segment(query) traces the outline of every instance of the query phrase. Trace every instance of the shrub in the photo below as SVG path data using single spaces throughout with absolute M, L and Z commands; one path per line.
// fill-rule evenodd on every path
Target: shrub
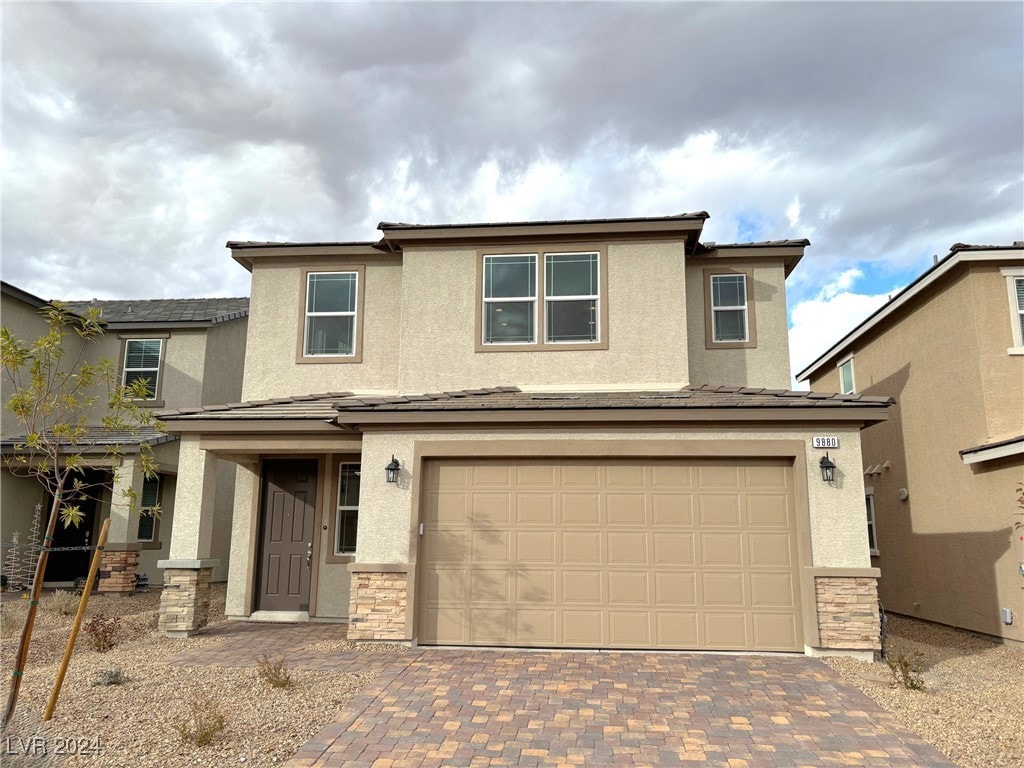
M 112 669 L 103 669 L 98 672 L 96 681 L 93 684 L 93 686 L 114 686 L 126 683 L 129 679 L 120 668 L 114 668 Z
M 121 619 L 117 617 L 107 617 L 101 612 L 84 624 L 84 629 L 89 639 L 91 647 L 96 651 L 101 653 L 111 650 L 117 644 L 116 634 L 121 624 Z
M 74 616 L 77 612 L 80 600 L 74 593 L 70 591 L 57 589 L 47 600 L 48 606 L 61 615 L 66 616 Z
M 900 653 L 895 659 L 885 659 L 893 675 L 895 683 L 909 690 L 925 690 L 925 683 L 920 674 L 920 664 L 924 655 L 919 651 L 915 651 L 910 659 Z
M 291 682 L 291 673 L 288 669 L 285 660 L 283 656 L 272 662 L 266 655 L 261 655 L 257 661 L 257 672 L 260 678 L 273 687 L 278 688 L 286 688 L 290 686 Z
M 199 746 L 208 746 L 224 730 L 226 723 L 226 718 L 212 699 L 208 698 L 195 698 L 189 703 L 189 713 L 175 724 L 175 728 L 183 742 Z

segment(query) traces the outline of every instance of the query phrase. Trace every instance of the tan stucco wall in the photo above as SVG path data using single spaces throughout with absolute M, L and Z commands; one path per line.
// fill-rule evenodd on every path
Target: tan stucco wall
M 858 393 L 895 396 L 898 404 L 890 411 L 890 420 L 866 429 L 863 435 L 865 469 L 890 465 L 865 478 L 865 486 L 873 487 L 879 555 L 871 560 L 881 569 L 880 596 L 886 610 L 1024 641 L 1024 607 L 1018 563 L 1024 561 L 1024 547 L 1011 530 L 1015 505 L 1014 485 L 1024 480 L 1024 461 L 1019 457 L 970 466 L 964 465 L 957 451 L 1024 431 L 1024 357 L 1006 355 L 1012 345 L 1005 281 L 994 268 L 972 265 L 930 291 L 927 303 L 917 302 L 888 324 L 888 331 L 861 340 L 854 352 L 854 373 Z M 831 366 L 824 375 L 811 379 L 812 390 L 838 391 L 838 372 Z M 1010 607 L 1016 615 L 1012 627 L 1000 623 L 999 608 Z M 906 502 L 896 498 L 901 487 L 910 493 Z
M 790 378 L 784 266 L 781 257 L 775 264 L 763 261 L 692 259 L 687 260 L 686 277 L 687 311 L 686 320 L 688 329 L 690 382 L 695 385 L 705 384 L 791 389 Z M 753 287 L 752 296 L 755 306 L 757 347 L 748 349 L 707 349 L 705 339 L 705 319 L 704 270 L 713 267 L 732 269 L 753 269 Z
M 247 317 L 211 326 L 206 332 L 205 356 L 202 381 L 202 405 L 238 402 L 241 397 L 245 357 L 245 349 L 248 323 Z
M 0 508 L 4 512 L 0 521 L 0 571 L 6 572 L 3 568 L 12 533 L 16 531 L 20 533 L 20 541 L 23 545 L 28 540 L 36 504 L 46 504 L 45 494 L 40 484 L 35 478 L 15 476 L 6 469 L 0 469 Z M 42 511 L 41 526 L 45 527 L 49 509 L 45 507 Z
M 361 363 L 295 363 L 302 324 L 304 287 L 301 271 L 307 266 L 326 271 L 356 264 L 352 259 L 324 257 L 278 261 L 259 260 L 253 268 L 243 393 L 244 400 L 336 391 L 395 392 L 398 386 L 400 305 L 403 276 L 401 262 L 397 257 L 382 256 L 366 263 Z
M 259 492 L 259 480 L 256 464 L 248 465 L 236 465 L 233 510 L 231 521 L 230 557 L 225 612 L 227 616 L 242 617 L 250 615 L 253 590 L 256 540 L 258 529 L 258 512 L 256 503 Z
M 791 429 L 622 431 L 595 432 L 584 430 L 521 431 L 516 433 L 474 432 L 365 433 L 363 440 L 363 466 L 367 468 L 361 486 L 360 524 L 357 545 L 357 563 L 408 563 L 410 558 L 409 547 L 411 529 L 412 487 L 410 471 L 417 441 L 473 440 L 478 441 L 553 440 L 577 440 L 592 443 L 604 440 L 705 440 L 711 442 L 730 440 L 806 440 L 807 487 L 813 562 L 806 564 L 821 567 L 868 567 L 869 563 L 865 522 L 859 432 L 856 428 L 829 428 L 821 430 L 796 431 Z M 840 439 L 840 449 L 829 451 L 838 466 L 839 480 L 833 487 L 822 482 L 818 463 L 824 452 L 810 447 L 810 439 L 813 434 L 837 435 Z M 384 472 L 372 470 L 387 465 L 392 453 L 403 463 L 403 470 L 398 485 L 388 485 L 384 480 Z
M 17 339 L 29 345 L 46 334 L 48 329 L 45 319 L 36 308 L 6 294 L 0 294 L 0 323 Z M 4 407 L 0 413 L 0 428 L 4 435 L 23 434 L 23 429 L 15 415 Z M 5 379 L 0 385 L 3 406 L 12 394 Z M 77 337 L 69 337 L 69 341 L 77 346 Z
M 422 392 L 504 385 L 536 386 L 639 387 L 646 385 L 682 386 L 687 383 L 686 297 L 682 242 L 610 244 L 607 249 L 607 274 L 608 350 L 475 352 L 478 275 L 476 248 L 440 250 L 407 249 L 404 255 L 401 328 L 402 356 L 399 386 L 400 392 Z M 536 250 L 533 246 L 523 246 L 524 253 Z

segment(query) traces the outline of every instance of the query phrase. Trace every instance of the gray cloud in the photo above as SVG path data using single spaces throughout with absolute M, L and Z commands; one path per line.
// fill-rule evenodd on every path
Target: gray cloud
M 880 269 L 906 270 L 958 240 L 1005 242 L 1023 237 L 1024 187 L 1024 9 L 1012 3 L 576 4 L 7 4 L 3 23 L 3 278 L 42 295 L 75 298 L 245 294 L 248 278 L 223 249 L 225 239 L 370 239 L 377 219 L 447 220 L 660 214 L 703 208 L 711 210 L 708 239 L 809 236 L 815 246 L 795 277 L 794 292 L 807 290 L 850 262 L 878 260 Z M 797 199 L 801 214 L 792 224 L 785 211 Z

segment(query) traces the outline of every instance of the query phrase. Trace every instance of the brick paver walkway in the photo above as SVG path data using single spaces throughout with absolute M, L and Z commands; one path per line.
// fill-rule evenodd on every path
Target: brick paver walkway
M 895 718 L 819 661 L 802 657 L 681 654 L 543 653 L 420 649 L 393 657 L 371 688 L 356 696 L 335 722 L 325 727 L 287 764 L 288 768 L 358 766 L 378 768 L 441 768 L 445 766 L 683 766 L 952 766 L 938 751 L 899 725 Z

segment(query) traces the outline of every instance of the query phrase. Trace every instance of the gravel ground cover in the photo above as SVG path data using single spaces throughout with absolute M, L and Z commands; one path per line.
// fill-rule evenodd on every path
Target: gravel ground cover
M 30 655 L 14 721 L 0 742 L 0 763 L 7 766 L 88 766 L 92 768 L 175 768 L 179 766 L 277 766 L 283 762 L 341 710 L 348 700 L 375 677 L 371 671 L 352 673 L 293 671 L 289 688 L 272 688 L 254 670 L 167 666 L 162 662 L 180 653 L 219 641 L 215 638 L 168 639 L 155 635 L 160 590 L 124 597 L 93 595 L 86 619 L 100 612 L 123 618 L 116 648 L 102 654 L 91 649 L 84 632 L 80 635 L 53 720 L 40 722 L 65 646 L 72 618 L 59 615 L 44 596 L 36 623 Z M 191 712 L 191 701 L 208 697 L 225 717 L 225 729 L 209 746 L 199 747 L 183 743 L 175 727 Z M 7 696 L 9 673 L 27 604 L 21 600 L 5 600 L 0 607 L 2 648 L 0 652 Z M 117 686 L 94 686 L 101 669 L 122 669 L 129 681 Z M 215 584 L 210 623 L 223 622 L 224 586 Z M 31 737 L 44 739 L 48 755 L 18 756 L 10 753 L 32 748 Z M 91 753 L 71 756 L 53 754 L 65 738 L 72 747 L 85 747 Z M 351 644 L 343 640 L 330 645 L 336 650 L 348 649 Z M 101 747 L 96 753 L 90 748 L 97 738 Z
M 869 663 L 840 658 L 827 658 L 825 662 L 893 714 L 906 726 L 934 745 L 961 768 L 1019 768 L 1024 765 L 1024 648 L 1005 645 L 989 637 L 901 616 L 890 616 L 887 659 L 896 660 L 901 656 L 916 664 L 925 685 L 924 690 L 909 690 L 893 682 L 893 675 L 885 662 Z

